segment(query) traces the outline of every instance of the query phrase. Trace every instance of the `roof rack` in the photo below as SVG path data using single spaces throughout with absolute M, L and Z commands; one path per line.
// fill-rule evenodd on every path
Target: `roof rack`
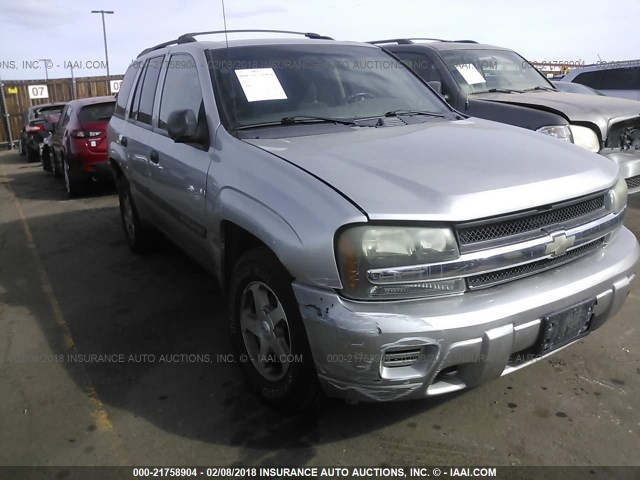
M 473 40 L 449 40 L 434 38 L 406 38 L 402 39 L 394 39 L 371 41 L 367 43 L 376 45 L 377 44 L 383 44 L 396 43 L 402 45 L 414 44 L 414 41 L 431 41 L 440 42 L 463 43 L 479 43 Z
M 180 36 L 177 39 L 168 41 L 146 49 L 141 52 L 138 57 L 150 52 L 156 50 L 172 45 L 190 43 L 198 41 L 194 37 L 202 35 L 237 33 L 273 33 L 299 35 L 304 36 L 310 39 L 327 40 L 334 40 L 333 38 L 315 33 L 311 32 L 302 32 L 279 30 L 251 29 L 242 29 L 238 30 L 228 30 L 208 31 L 187 33 Z

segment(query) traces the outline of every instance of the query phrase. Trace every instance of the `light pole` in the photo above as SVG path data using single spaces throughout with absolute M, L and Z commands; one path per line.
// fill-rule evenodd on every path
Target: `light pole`
M 47 84 L 48 82 L 48 68 L 50 68 L 50 65 L 53 66 L 51 60 L 49 59 L 39 59 L 39 61 L 44 62 L 45 70 L 45 80 Z
M 107 82 L 108 86 L 107 93 L 109 95 L 110 91 L 109 77 L 110 79 L 108 54 L 107 43 L 106 28 L 104 14 L 114 14 L 114 11 L 96 10 L 92 10 L 91 13 L 94 14 L 101 14 L 102 19 L 103 33 L 105 53 L 106 62 L 107 78 Z

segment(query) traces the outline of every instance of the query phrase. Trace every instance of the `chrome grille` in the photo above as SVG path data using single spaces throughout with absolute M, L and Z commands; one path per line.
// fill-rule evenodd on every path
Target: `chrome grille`
M 604 244 L 604 237 L 600 239 L 573 249 L 562 255 L 510 268 L 484 274 L 468 277 L 467 282 L 468 288 L 471 290 L 488 287 L 536 274 L 551 269 L 574 260 L 595 250 Z
M 501 238 L 538 230 L 544 227 L 563 223 L 595 212 L 604 208 L 604 196 L 599 196 L 578 203 L 541 212 L 533 212 L 519 216 L 515 218 L 490 221 L 479 225 L 469 226 L 459 226 L 457 230 L 458 238 L 462 246 Z
M 629 190 L 633 189 L 640 188 L 640 175 L 639 175 L 625 179 L 627 186 Z

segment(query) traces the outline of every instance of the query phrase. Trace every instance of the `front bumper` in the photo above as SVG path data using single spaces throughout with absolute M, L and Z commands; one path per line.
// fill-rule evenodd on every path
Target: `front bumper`
M 607 246 L 579 260 L 543 273 L 502 285 L 457 296 L 434 299 L 387 302 L 356 302 L 345 299 L 333 292 L 297 283 L 293 285 L 312 351 L 319 379 L 327 395 L 357 401 L 384 401 L 421 398 L 465 389 L 519 369 L 544 357 L 522 359 L 517 354 L 536 344 L 544 316 L 570 307 L 588 299 L 596 299 L 590 331 L 595 330 L 620 309 L 629 291 L 640 256 L 640 247 L 633 233 L 623 227 Z M 415 363 L 407 366 L 385 366 L 386 354 L 417 349 L 421 352 Z
M 640 192 L 640 150 L 631 150 L 623 151 L 619 149 L 604 149 L 599 153 L 617 163 L 620 169 L 620 174 L 627 182 L 630 194 Z

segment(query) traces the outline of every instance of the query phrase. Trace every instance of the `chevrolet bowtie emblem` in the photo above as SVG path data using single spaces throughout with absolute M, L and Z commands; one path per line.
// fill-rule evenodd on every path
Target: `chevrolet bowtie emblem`
M 568 237 L 564 231 L 549 233 L 553 240 L 545 246 L 545 254 L 550 255 L 554 257 L 565 254 L 569 248 L 573 246 L 575 242 L 575 236 Z

